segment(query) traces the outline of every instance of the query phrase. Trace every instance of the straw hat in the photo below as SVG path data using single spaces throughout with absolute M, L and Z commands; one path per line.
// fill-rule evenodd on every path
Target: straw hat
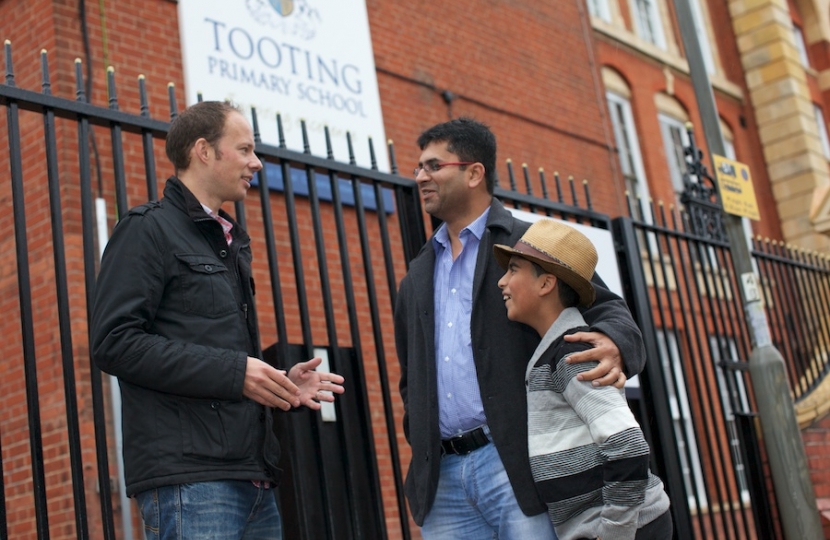
M 506 270 L 511 256 L 521 257 L 537 264 L 569 285 L 578 293 L 581 305 L 591 305 L 595 298 L 595 290 L 590 280 L 594 273 L 598 258 L 595 247 L 587 237 L 572 227 L 550 219 L 542 219 L 533 223 L 514 246 L 494 245 L 494 254 L 500 266 Z

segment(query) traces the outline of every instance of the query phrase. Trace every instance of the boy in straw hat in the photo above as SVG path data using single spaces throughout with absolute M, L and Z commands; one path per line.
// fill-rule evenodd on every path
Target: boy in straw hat
M 668 498 L 661 481 L 649 472 L 649 447 L 620 389 L 609 386 L 596 387 L 577 379 L 577 374 L 592 369 L 594 362 L 568 364 L 564 359 L 591 346 L 583 342 L 566 342 L 562 336 L 589 328 L 576 306 L 594 303 L 595 293 L 591 280 L 597 261 L 596 249 L 587 237 L 572 227 L 549 219 L 542 219 L 531 225 L 515 246 L 494 245 L 494 255 L 506 274 L 497 282 L 502 291 L 508 318 L 531 326 L 543 338 L 527 365 L 528 445 L 532 475 L 560 540 L 591 538 L 628 540 L 667 539 L 673 537 Z

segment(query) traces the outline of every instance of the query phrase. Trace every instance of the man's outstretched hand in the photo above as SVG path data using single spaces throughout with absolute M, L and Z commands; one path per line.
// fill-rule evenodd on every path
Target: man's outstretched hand
M 590 343 L 593 348 L 575 353 L 566 358 L 568 363 L 577 363 L 589 361 L 598 361 L 599 365 L 592 369 L 577 375 L 577 379 L 583 381 L 591 381 L 593 386 L 605 386 L 612 385 L 619 389 L 623 387 L 627 378 L 623 371 L 624 365 L 619 349 L 609 337 L 599 332 L 579 332 L 564 336 L 567 342 L 583 342 Z

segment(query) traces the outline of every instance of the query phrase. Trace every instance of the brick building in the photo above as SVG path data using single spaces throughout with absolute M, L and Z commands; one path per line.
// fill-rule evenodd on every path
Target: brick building
M 672 4 L 667 0 L 622 0 L 420 3 L 366 0 L 386 136 L 395 142 L 399 170 L 410 171 L 417 160 L 416 137 L 427 126 L 458 116 L 473 116 L 489 124 L 498 137 L 501 186 L 506 185 L 505 159 L 529 166 L 535 193 L 541 192 L 536 168 L 589 180 L 593 209 L 613 216 L 628 215 L 627 195 L 677 204 L 681 183 L 686 122 L 692 122 L 700 146 L 707 152 Z M 748 233 L 792 242 L 809 249 L 827 252 L 829 142 L 826 131 L 830 27 L 826 0 L 748 2 L 692 0 L 729 155 L 751 167 L 762 220 L 746 224 Z M 181 46 L 176 1 L 155 0 L 90 3 L 82 0 L 0 0 L 1 37 L 15 45 L 15 85 L 32 89 L 40 88 L 39 51 L 47 50 L 53 95 L 75 99 L 75 58 L 80 58 L 91 77 L 90 103 L 107 104 L 106 67 L 115 66 L 120 105 L 131 113 L 140 112 L 136 78 L 143 74 L 150 96 L 149 115 L 161 119 L 168 118 L 167 84 L 173 82 L 178 102 L 184 104 Z M 24 116 L 21 127 L 27 203 L 41 211 L 28 214 L 29 259 L 36 273 L 33 291 L 48 492 L 52 537 L 74 537 L 71 483 L 67 470 L 65 413 L 53 292 L 46 175 L 39 151 L 41 118 Z M 35 537 L 35 517 L 31 506 L 27 415 L 21 364 L 1 362 L 0 434 L 9 529 L 15 538 Z M 77 304 L 72 308 L 73 340 L 90 528 L 99 538 L 100 516 L 96 491 L 85 308 Z M 395 489 L 382 414 L 371 414 L 389 538 L 400 538 Z M 63 194 L 68 260 L 80 260 L 79 190 L 69 186 Z M 803 414 L 809 455 L 821 456 L 825 437 L 827 400 L 821 399 Z M 74 125 L 58 123 L 59 168 L 71 175 L 78 168 Z M 141 177 L 130 166 L 130 159 L 141 159 L 137 142 L 127 148 L 128 200 L 132 206 L 146 199 Z M 2 267 L 2 305 L 8 313 L 19 311 L 13 264 Z M 819 497 L 830 497 L 829 467 L 816 458 L 814 479 Z M 83 277 L 80 262 L 69 265 L 70 294 L 83 299 Z M 20 358 L 25 345 L 15 338 L 3 344 L 3 358 Z M 155 151 L 159 179 L 172 172 L 157 141 Z M 387 374 L 394 387 L 398 380 L 397 363 L 390 354 Z M 105 178 L 112 175 L 114 163 L 104 154 L 99 168 Z M 400 462 L 409 463 L 408 446 L 399 432 Z M 19 334 L 19 324 L 13 318 L 2 328 L 7 336 Z M 2 237 L 11 252 L 14 227 L 6 223 Z M 371 405 L 382 408 L 380 394 L 369 387 Z M 112 201 L 115 188 L 103 184 L 100 194 Z M 395 393 L 394 416 L 399 426 L 402 410 Z M 384 328 L 391 331 L 391 313 L 381 314 Z M 8 148 L 7 132 L 1 131 L 0 147 Z M 301 333 L 296 319 L 290 319 L 291 333 Z M 106 144 L 108 134 L 100 129 L 97 143 Z M 0 196 L 9 204 L 10 191 L 3 186 Z M 274 326 L 267 315 L 260 322 L 263 327 Z M 398 278 L 404 274 L 403 262 L 397 263 Z M 265 346 L 276 338 L 264 332 Z M 324 319 L 321 308 L 311 318 Z

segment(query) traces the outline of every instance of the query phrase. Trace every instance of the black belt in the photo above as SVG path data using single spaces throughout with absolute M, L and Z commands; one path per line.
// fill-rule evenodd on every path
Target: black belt
M 483 428 L 484 427 L 480 427 L 473 430 L 452 438 L 441 441 L 443 453 L 450 454 L 464 455 L 469 453 L 490 443 L 489 439 Z

